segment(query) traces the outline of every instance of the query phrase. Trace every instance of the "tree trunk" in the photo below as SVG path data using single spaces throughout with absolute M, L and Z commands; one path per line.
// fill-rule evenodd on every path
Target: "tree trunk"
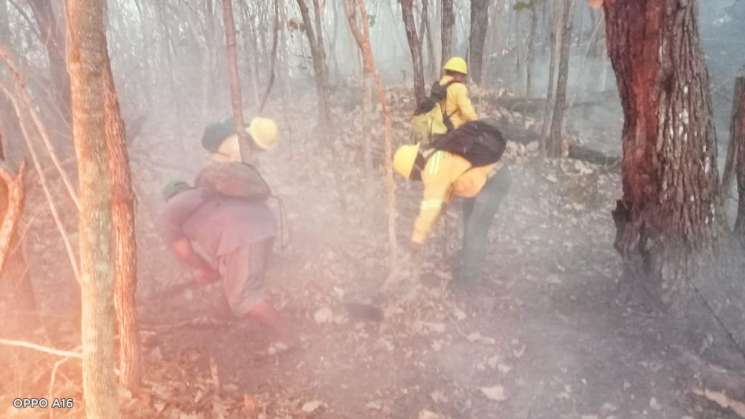
M 566 107 L 566 101 L 568 77 L 571 40 L 571 18 L 574 0 L 564 0 L 561 20 L 559 29 L 558 42 L 560 46 L 559 53 L 559 61 L 556 91 L 554 97 L 550 134 L 546 147 L 546 153 L 548 157 L 560 157 L 562 154 L 562 147 L 563 131 Z
M 489 22 L 489 16 L 488 11 L 490 0 L 471 0 L 471 22 L 469 40 L 469 51 L 470 71 L 471 79 L 477 84 L 481 84 L 482 80 L 482 75 L 484 48 Z
M 532 75 L 533 65 L 535 58 L 535 42 L 538 17 L 536 8 L 537 6 L 535 2 L 531 5 L 530 16 L 530 22 L 526 59 L 525 67 L 526 75 L 526 97 L 530 97 L 532 92 Z
M 368 17 L 364 0 L 345 0 L 346 11 L 350 29 L 363 56 L 366 74 L 371 74 L 375 82 L 384 120 L 384 145 L 386 176 L 385 181 L 387 196 L 388 234 L 389 244 L 389 263 L 391 272 L 395 272 L 397 255 L 396 212 L 396 204 L 395 185 L 392 164 L 392 131 L 391 112 L 380 75 L 375 65 L 372 49 L 370 45 Z M 356 11 L 360 12 L 359 23 L 356 18 Z
M 121 118 L 116 89 L 108 58 L 106 62 L 107 66 L 104 73 L 105 93 L 105 117 L 106 139 L 112 185 L 112 211 L 115 281 L 115 307 L 118 321 L 119 339 L 119 357 L 120 382 L 133 393 L 138 393 L 141 380 L 141 362 L 136 305 L 137 273 L 137 259 L 135 230 L 134 197 L 131 182 L 131 176 L 126 146 L 127 141 L 124 125 Z
M 422 0 L 422 11 L 420 29 L 426 40 L 428 52 L 428 73 L 431 77 L 436 78 L 437 71 L 435 61 L 436 61 L 430 25 L 429 0 Z
M 32 10 L 34 17 L 37 22 L 41 36 L 41 41 L 46 48 L 49 65 L 50 74 L 59 107 L 65 118 L 70 118 L 70 80 L 66 69 L 64 53 L 65 49 L 65 37 L 60 27 L 57 23 L 51 1 L 47 0 L 28 0 Z
M 626 279 L 636 279 L 665 304 L 679 309 L 692 297 L 688 283 L 699 275 L 709 281 L 711 251 L 719 236 L 716 220 L 718 211 L 717 198 L 718 176 L 716 162 L 716 142 L 712 116 L 709 76 L 703 58 L 699 37 L 695 1 L 663 0 L 652 2 L 645 0 L 604 0 L 604 6 L 609 54 L 614 68 L 625 117 L 623 132 L 623 160 L 622 165 L 623 197 L 613 215 L 618 227 L 616 246 L 624 260 Z
M 304 30 L 309 42 L 313 64 L 319 104 L 319 118 L 325 128 L 330 127 L 330 114 L 328 90 L 328 73 L 324 48 L 321 42 L 322 36 L 316 33 L 323 30 L 321 26 L 315 28 L 311 19 L 309 10 L 304 0 L 296 0 L 302 16 Z M 320 23 L 320 16 L 316 16 L 316 23 Z
M 23 209 L 25 194 L 24 184 L 25 166 L 24 162 L 20 167 L 17 175 L 13 176 L 6 168 L 4 164 L 0 164 L 0 273 L 2 273 L 12 252 L 12 248 L 17 242 L 17 237 L 16 233 L 19 220 Z
M 735 95 L 733 105 L 733 112 L 731 128 L 731 141 L 734 145 L 736 152 L 736 160 L 735 169 L 737 176 L 738 198 L 738 210 L 735 227 L 735 234 L 743 245 L 745 245 L 745 77 L 738 77 L 736 80 Z
M 745 118 L 745 114 L 741 108 L 745 105 L 745 77 L 736 77 L 735 82 L 730 128 L 730 140 L 726 156 L 725 165 L 721 181 L 720 194 L 723 200 L 727 198 L 730 192 L 738 163 L 738 151 L 742 140 L 738 141 L 738 132 L 740 121 L 739 119 Z M 745 135 L 745 131 L 740 131 L 741 135 Z
M 543 139 L 542 144 L 543 151 L 546 152 L 545 147 L 547 143 L 546 139 L 549 134 L 550 124 L 552 120 L 552 116 L 551 112 L 554 108 L 553 104 L 555 100 L 556 80 L 556 73 L 558 53 L 559 47 L 557 43 L 559 39 L 557 36 L 560 22 L 559 15 L 552 6 L 552 24 L 548 35 L 549 41 L 549 64 L 548 79 L 546 99 L 542 120 L 541 138 Z
M 412 60 L 413 70 L 414 90 L 417 107 L 425 99 L 426 95 L 423 70 L 421 43 L 417 34 L 413 8 L 413 0 L 399 0 L 408 43 Z
M 114 352 L 114 273 L 112 267 L 112 208 L 110 175 L 107 154 L 104 110 L 105 106 L 105 70 L 108 66 L 107 45 L 104 24 L 104 3 L 96 0 L 68 0 L 68 69 L 70 74 L 73 135 L 78 165 L 79 215 L 79 234 L 82 312 L 81 316 L 83 387 L 86 415 L 90 419 L 116 419 L 120 418 L 116 378 L 114 374 L 115 359 Z
M 450 57 L 452 53 L 453 35 L 453 29 L 455 22 L 455 17 L 453 7 L 453 0 L 442 0 L 441 5 L 441 57 L 441 69 L 445 64 L 445 63 Z
M 238 136 L 242 160 L 247 160 L 250 148 L 249 143 L 245 130 L 246 125 L 244 121 L 238 63 L 234 19 L 233 15 L 232 0 L 223 0 L 223 17 L 225 30 L 227 62 L 230 87 L 231 100 L 235 129 Z

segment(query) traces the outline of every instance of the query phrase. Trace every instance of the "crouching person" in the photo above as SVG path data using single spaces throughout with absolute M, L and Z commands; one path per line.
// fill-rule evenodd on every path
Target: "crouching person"
M 171 182 L 162 190 L 166 205 L 160 216 L 160 225 L 163 237 L 171 250 L 181 262 L 193 270 L 195 281 L 207 284 L 221 279 L 226 299 L 233 314 L 239 318 L 250 317 L 270 328 L 278 339 L 285 340 L 287 331 L 279 314 L 267 299 L 264 292 L 265 272 L 270 259 L 277 228 L 274 215 L 265 203 L 260 201 L 253 202 L 217 193 L 207 187 L 192 187 L 184 182 Z

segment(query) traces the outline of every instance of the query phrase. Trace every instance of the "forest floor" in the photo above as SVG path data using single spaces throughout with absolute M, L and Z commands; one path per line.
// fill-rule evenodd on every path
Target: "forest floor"
M 145 366 L 145 391 L 139 397 L 121 396 L 126 418 L 231 418 L 426 419 L 449 418 L 705 419 L 730 417 L 689 396 L 693 378 L 680 362 L 678 352 L 666 336 L 661 315 L 635 297 L 621 302 L 618 283 L 621 273 L 620 259 L 612 247 L 615 229 L 610 215 L 621 188 L 617 169 L 563 159 L 548 161 L 538 156 L 536 144 L 511 145 L 507 157 L 513 185 L 490 231 L 490 248 L 484 281 L 468 292 L 454 293 L 447 287 L 459 242 L 460 211 L 457 201 L 447 212 L 426 251 L 425 263 L 418 280 L 405 279 L 394 292 L 374 298 L 388 274 L 384 198 L 380 174 L 364 177 L 358 147 L 323 145 L 323 138 L 301 138 L 308 115 L 287 118 L 293 128 L 277 150 L 261 158 L 262 168 L 287 207 L 291 238 L 290 246 L 277 254 L 267 279 L 271 296 L 287 317 L 301 344 L 289 351 L 274 353 L 259 326 L 227 317 L 218 285 L 191 291 L 168 300 L 147 300 L 158 289 L 183 280 L 184 270 L 174 270 L 156 237 L 140 239 L 142 281 L 146 281 L 140 305 Z M 403 243 L 409 233 L 420 193 L 417 186 L 398 183 L 399 241 Z M 383 309 L 383 321 L 363 321 L 347 312 L 346 302 L 371 302 Z M 54 394 L 79 396 L 75 367 L 65 365 Z M 482 105 L 482 113 L 498 116 L 513 129 L 531 122 Z M 332 168 L 339 167 L 346 209 L 341 210 Z M 0 416 L 29 414 L 0 406 Z M 405 137 L 403 117 L 396 120 L 398 136 Z M 356 121 L 347 131 L 362 130 L 362 124 Z M 66 347 L 75 346 L 73 332 Z

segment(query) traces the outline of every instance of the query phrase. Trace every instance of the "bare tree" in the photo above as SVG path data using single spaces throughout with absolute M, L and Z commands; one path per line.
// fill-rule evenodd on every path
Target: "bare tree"
M 732 153 L 736 155 L 735 171 L 737 176 L 738 202 L 738 209 L 735 227 L 735 234 L 745 246 L 745 76 L 741 76 L 736 79 L 735 86 L 735 93 L 733 105 L 733 113 L 731 127 L 731 147 Z
M 105 91 L 105 100 L 104 104 L 106 141 L 112 186 L 112 211 L 115 283 L 115 307 L 118 321 L 119 337 L 119 375 L 121 383 L 135 394 L 139 389 L 141 378 L 141 361 L 136 304 L 137 274 L 137 250 L 135 234 L 134 197 L 132 187 L 130 170 L 126 146 L 127 141 L 124 124 L 121 118 L 116 88 L 108 58 L 106 62 L 107 66 L 104 73 Z
M 54 2 L 46 0 L 28 0 L 41 35 L 41 42 L 45 46 L 49 63 L 49 68 L 50 74 L 58 104 L 65 117 L 69 117 L 70 107 L 70 83 L 68 74 L 66 70 L 64 53 L 65 49 L 65 37 L 63 31 L 63 25 L 58 24 L 53 7 Z
M 471 79 L 479 85 L 482 81 L 482 75 L 484 48 L 489 22 L 489 16 L 488 11 L 490 0 L 471 0 L 471 21 L 469 39 L 469 59 L 471 68 L 470 73 Z
M 25 195 L 24 181 L 25 169 L 25 162 L 21 164 L 17 175 L 13 175 L 4 162 L 4 158 L 0 158 L 3 162 L 0 165 L 0 272 L 3 272 L 7 261 L 11 253 L 13 245 L 17 244 L 17 240 L 16 231 L 23 208 Z
M 357 44 L 362 53 L 365 69 L 365 74 L 371 75 L 375 82 L 379 100 L 383 114 L 384 124 L 384 145 L 386 176 L 385 180 L 387 196 L 388 230 L 389 248 L 389 261 L 391 272 L 395 271 L 395 266 L 397 254 L 396 213 L 396 201 L 392 162 L 392 131 L 391 112 L 381 77 L 376 67 L 370 44 L 368 16 L 364 0 L 345 0 L 345 8 L 350 29 Z
M 738 163 L 738 150 L 742 142 L 737 135 L 745 135 L 745 131 L 738 132 L 740 119 L 745 118 L 745 114 L 741 108 L 745 100 L 745 90 L 742 84 L 745 77 L 737 77 L 735 81 L 735 86 L 733 98 L 733 103 L 730 126 L 730 140 L 726 156 L 724 169 L 721 182 L 720 193 L 723 198 L 729 195 L 732 185 L 732 181 L 735 176 Z
M 455 23 L 455 17 L 453 7 L 453 0 L 442 0 L 441 5 L 441 67 L 443 67 L 445 63 L 450 57 L 452 53 L 452 49 L 453 27 Z
M 250 148 L 247 146 L 249 140 L 245 131 L 245 123 L 243 115 L 243 109 L 238 64 L 236 39 L 234 18 L 232 4 L 232 0 L 223 0 L 223 17 L 225 30 L 228 71 L 230 86 L 231 102 L 235 129 L 238 136 L 242 157 L 247 159 Z
M 411 55 L 414 75 L 414 90 L 417 106 L 424 100 L 426 95 L 422 59 L 421 42 L 417 34 L 416 25 L 414 15 L 413 0 L 399 0 L 408 43 Z
M 87 418 L 118 419 L 120 415 L 117 398 L 117 386 L 114 371 L 115 362 L 114 349 L 114 273 L 112 263 L 112 207 L 110 173 L 108 163 L 104 112 L 105 104 L 105 72 L 108 65 L 106 35 L 104 25 L 104 5 L 102 1 L 92 0 L 68 0 L 68 70 L 70 75 L 73 135 L 78 165 L 78 178 L 80 207 L 79 214 L 79 235 L 82 309 L 81 318 L 83 385 L 86 414 Z
M 574 0 L 564 0 L 561 18 L 559 22 L 557 46 L 559 47 L 559 52 L 558 56 L 559 60 L 557 80 L 553 103 L 549 136 L 545 139 L 546 143 L 545 148 L 547 156 L 552 157 L 560 157 L 562 153 L 562 144 L 566 106 L 567 86 L 568 80 L 569 64 L 571 41 L 571 18 Z
M 619 229 L 615 244 L 624 259 L 626 279 L 636 278 L 664 303 L 675 307 L 691 298 L 688 280 L 710 267 L 706 256 L 718 238 L 717 215 L 717 192 L 718 182 L 715 133 L 713 124 L 708 74 L 701 49 L 696 14 L 697 2 L 629 0 L 604 0 L 604 6 L 609 54 L 614 68 L 625 117 L 623 132 L 623 160 L 622 165 L 623 197 L 613 215 Z
M 319 115 L 320 119 L 327 128 L 330 124 L 330 113 L 328 93 L 328 72 L 322 34 L 323 28 L 321 24 L 320 7 L 318 0 L 314 0 L 315 12 L 316 16 L 315 21 L 315 28 L 310 16 L 310 13 L 305 0 L 296 0 L 300 10 L 303 22 L 303 28 L 309 42 L 312 57 L 319 104 Z

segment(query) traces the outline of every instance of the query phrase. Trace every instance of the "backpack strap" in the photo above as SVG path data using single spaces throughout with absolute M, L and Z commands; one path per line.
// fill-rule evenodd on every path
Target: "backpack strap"
M 441 112 L 442 112 L 443 122 L 447 128 L 448 132 L 453 130 L 454 126 L 450 118 L 459 110 L 455 110 L 451 113 L 447 115 L 446 111 L 447 93 L 444 99 L 440 104 Z M 452 84 L 459 83 L 455 80 L 451 80 L 444 86 L 446 91 Z

